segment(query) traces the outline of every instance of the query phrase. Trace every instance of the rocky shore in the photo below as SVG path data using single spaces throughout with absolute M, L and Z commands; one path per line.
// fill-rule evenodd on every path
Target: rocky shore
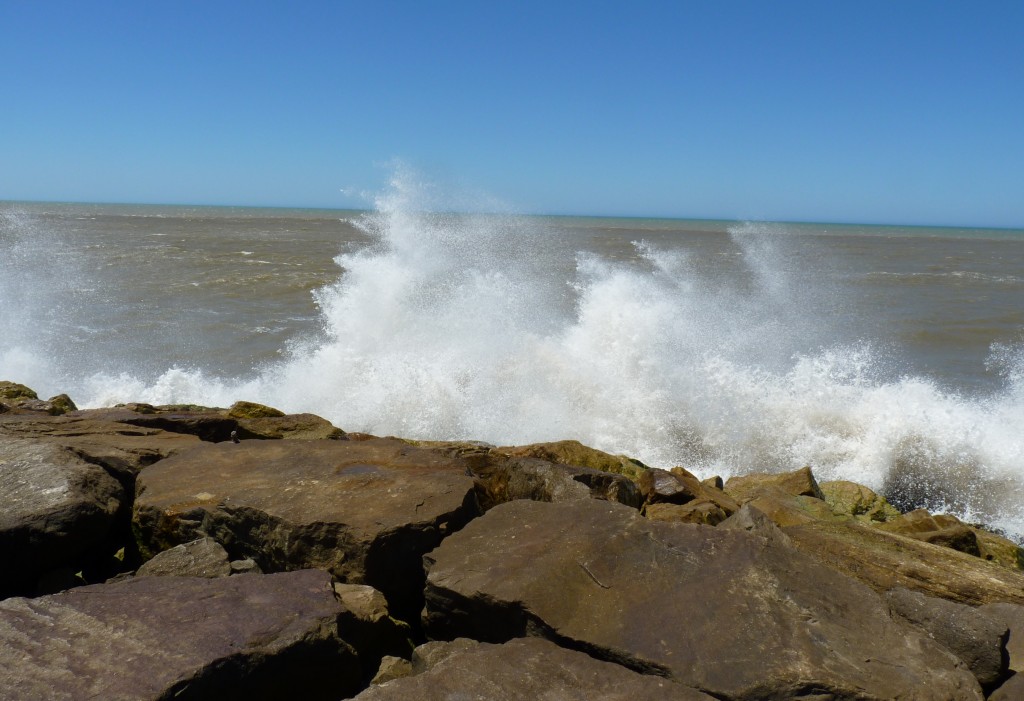
M 45 401 L 23 385 L 0 381 L 0 698 L 5 699 L 596 699 L 815 699 L 1024 699 L 1024 549 L 986 528 L 918 509 L 901 514 L 883 497 L 854 482 L 818 482 L 811 469 L 702 481 L 682 467 L 660 469 L 568 441 L 505 448 L 476 442 L 426 442 L 348 433 L 311 414 L 294 415 L 242 401 L 227 409 L 137 404 L 80 411 L 66 394 Z

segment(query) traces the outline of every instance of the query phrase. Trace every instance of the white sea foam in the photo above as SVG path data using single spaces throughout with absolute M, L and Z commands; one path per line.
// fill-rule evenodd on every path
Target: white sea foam
M 637 243 L 638 263 L 614 263 L 581 253 L 566 274 L 554 273 L 550 262 L 562 244 L 532 218 L 449 216 L 409 178 L 400 174 L 372 213 L 357 221 L 376 244 L 337 256 L 342 278 L 316 293 L 325 333 L 320 339 L 297 339 L 284 360 L 240 381 L 227 381 L 196 370 L 173 368 L 151 383 L 127 374 L 63 378 L 82 404 L 99 406 L 124 401 L 226 405 L 241 398 L 323 415 L 346 430 L 436 439 L 476 439 L 509 444 L 573 438 L 602 449 L 630 454 L 656 466 L 682 465 L 703 475 L 791 469 L 810 463 L 820 479 L 850 479 L 1024 535 L 1024 355 L 1010 345 L 996 349 L 991 362 L 1007 375 L 1006 390 L 984 399 L 967 399 L 910 373 L 900 379 L 870 341 L 838 346 L 831 344 L 843 305 L 825 281 L 788 269 L 787 247 L 795 244 L 776 227 L 750 223 L 731 231 L 748 274 L 744 286 L 708 278 L 682 253 Z M 34 382 L 46 369 L 31 367 L 36 355 L 0 346 L 3 372 Z

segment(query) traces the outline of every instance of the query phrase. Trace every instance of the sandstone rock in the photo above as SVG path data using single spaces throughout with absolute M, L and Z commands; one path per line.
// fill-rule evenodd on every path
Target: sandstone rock
M 588 447 L 574 439 L 554 442 L 542 443 L 520 446 L 495 448 L 495 452 L 508 457 L 518 457 L 535 458 L 558 464 L 573 465 L 626 476 L 632 479 L 638 478 L 646 466 L 638 460 L 624 456 L 611 454 Z
M 711 701 L 711 697 L 692 689 L 656 676 L 643 675 L 614 664 L 596 660 L 583 653 L 562 648 L 550 642 L 535 638 L 526 638 L 498 645 L 462 640 L 451 643 L 427 643 L 433 648 L 430 665 L 415 674 L 367 689 L 355 698 L 361 701 L 373 701 L 418 699 L 424 701 L 449 701 L 453 699 L 472 699 L 476 701 L 535 701 L 539 699 L 587 701 L 598 699 L 605 701 Z M 436 648 L 454 648 L 443 652 Z
M 697 477 L 680 467 L 675 467 L 670 471 L 654 468 L 647 469 L 640 474 L 637 482 L 646 503 L 645 514 L 667 520 L 683 521 L 713 525 L 725 519 L 739 508 L 739 504 L 722 490 L 714 486 L 703 484 Z M 689 505 L 688 509 L 649 508 L 659 504 Z
M 713 502 L 702 499 L 696 499 L 685 504 L 663 503 L 648 504 L 644 510 L 644 514 L 648 519 L 670 522 L 700 524 L 714 526 L 724 521 L 729 515 L 723 509 Z
M 636 484 L 624 476 L 576 466 L 556 464 L 544 460 L 528 458 L 490 458 L 485 461 L 478 461 L 469 469 L 478 480 L 477 487 L 481 505 L 485 510 L 497 504 L 517 499 L 529 499 L 538 501 L 561 502 L 570 500 L 596 498 L 619 502 L 639 509 L 642 500 Z
M 68 450 L 56 445 L 0 436 L 0 553 L 0 596 L 34 593 L 37 579 L 49 570 L 57 568 L 81 568 L 85 560 L 108 542 L 117 512 L 126 496 L 122 486 L 101 467 L 87 462 Z
M 230 575 L 247 574 L 263 574 L 262 570 L 256 562 L 250 558 L 229 561 Z
M 425 558 L 428 574 L 424 623 L 429 636 L 437 638 L 471 637 L 491 643 L 528 635 L 544 637 L 637 670 L 663 676 L 721 699 L 806 698 L 810 693 L 847 699 L 981 699 L 981 692 L 973 676 L 954 657 L 913 627 L 892 618 L 882 600 L 867 588 L 820 565 L 803 554 L 742 531 L 651 521 L 618 504 L 584 499 L 558 505 L 521 500 L 498 506 L 447 539 Z
M 136 576 L 140 577 L 151 576 L 179 576 L 212 578 L 229 576 L 233 572 L 227 553 L 221 545 L 211 538 L 203 538 L 180 545 L 159 553 L 138 568 Z
M 422 555 L 438 545 L 445 534 L 456 529 L 478 513 L 473 482 L 462 462 L 390 439 L 360 441 L 246 441 L 242 443 L 201 444 L 153 465 L 139 475 L 133 523 L 144 555 L 204 536 L 214 537 L 235 558 L 253 558 L 265 572 L 315 567 L 328 570 L 343 582 L 371 585 L 384 592 L 396 617 L 414 621 L 422 606 Z
M 67 394 L 61 394 L 46 400 L 50 405 L 50 413 L 54 415 L 62 415 L 72 411 L 76 411 L 77 407 Z
M 973 527 L 979 545 L 979 556 L 986 560 L 991 561 L 1016 571 L 1024 571 L 1024 549 L 1014 542 L 1004 537 L 977 527 Z
M 112 584 L 95 585 L 33 600 L 16 598 L 0 602 L 0 698 L 11 701 L 102 699 L 111 701 L 161 699 L 273 699 L 290 698 L 334 700 L 356 691 L 360 676 L 353 651 L 342 641 L 338 628 L 339 605 L 331 592 L 329 575 L 314 570 L 275 575 L 213 579 L 148 577 Z
M 867 487 L 853 482 L 840 480 L 821 483 L 820 488 L 827 503 L 837 515 L 851 516 L 860 520 L 871 522 L 887 522 L 900 516 L 899 511 L 893 507 L 882 497 Z
M 804 496 L 824 500 L 824 496 L 809 466 L 794 471 L 771 474 L 752 474 L 732 477 L 725 483 L 725 491 L 741 503 L 748 501 L 767 488 L 778 489 L 787 494 L 794 496 Z
M 899 586 L 928 595 L 974 606 L 987 603 L 1004 602 L 1024 604 L 1024 576 L 993 563 L 958 551 L 862 524 L 855 521 L 819 520 L 786 527 L 782 529 L 797 548 L 832 568 L 861 581 L 881 593 Z
M 721 523 L 718 527 L 723 530 L 739 530 L 748 532 L 763 538 L 778 547 L 793 548 L 793 544 L 778 525 L 766 515 L 748 502 L 742 506 L 737 512 Z
M 937 545 L 947 547 L 976 556 L 981 556 L 979 544 L 976 532 L 954 516 L 943 514 L 934 515 L 923 509 L 917 509 L 878 526 L 883 530 L 896 533 Z
M 229 417 L 240 419 L 250 419 L 285 416 L 284 412 L 268 406 L 252 402 L 242 401 L 238 401 L 231 406 L 227 413 Z
M 1009 676 L 1008 657 L 1004 652 L 1004 646 L 1009 634 L 1008 627 L 979 609 L 931 597 L 902 588 L 897 588 L 887 593 L 886 598 L 892 611 L 928 632 L 933 638 L 964 662 L 985 690 L 993 690 Z
M 979 611 L 997 620 L 1009 629 L 1009 637 L 1005 647 L 1009 656 L 1009 668 L 1018 673 L 1024 673 L 1024 606 L 1016 604 L 1002 603 L 994 603 L 979 607 Z

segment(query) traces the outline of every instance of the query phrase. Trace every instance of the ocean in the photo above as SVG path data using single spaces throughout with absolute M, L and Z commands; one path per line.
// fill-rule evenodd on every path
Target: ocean
M 1020 540 L 1024 529 L 1024 230 L 1007 230 L 471 214 L 455 214 L 414 183 L 398 182 L 367 211 L 0 202 L 0 378 L 28 384 L 45 397 L 66 391 L 81 408 L 131 401 L 227 406 L 237 400 L 259 401 L 289 412 L 317 412 L 345 430 L 424 439 L 471 439 L 506 445 L 571 438 L 660 467 L 683 466 L 702 477 L 812 467 L 819 480 L 852 479 L 887 494 L 903 507 L 922 506 L 997 527 Z

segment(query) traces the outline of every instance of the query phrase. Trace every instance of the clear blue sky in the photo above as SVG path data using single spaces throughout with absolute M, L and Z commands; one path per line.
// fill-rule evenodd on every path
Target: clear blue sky
M 389 177 L 388 162 L 400 158 L 433 178 L 490 193 L 521 212 L 936 224 L 1024 227 L 1024 1 L 859 0 L 652 2 L 216 2 L 63 2 L 0 0 L 0 199 L 361 207 L 366 203 L 338 190 L 378 190 Z

